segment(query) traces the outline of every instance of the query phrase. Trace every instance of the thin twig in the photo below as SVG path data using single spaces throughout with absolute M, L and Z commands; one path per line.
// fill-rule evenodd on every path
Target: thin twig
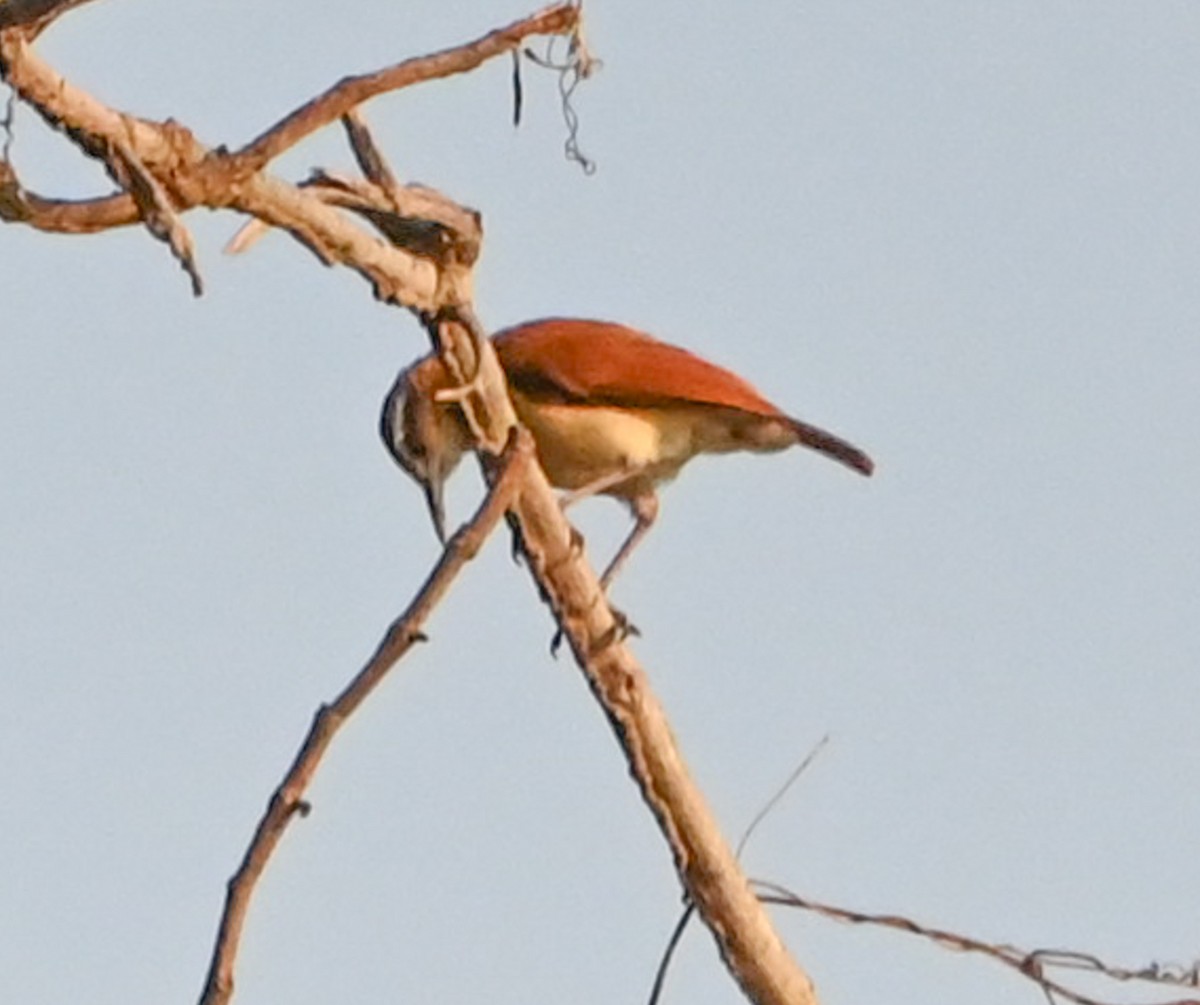
M 426 582 L 404 612 L 388 628 L 371 659 L 332 703 L 321 706 L 291 766 L 274 792 L 239 867 L 228 883 L 226 900 L 200 1005 L 223 1005 L 229 1001 L 234 987 L 233 971 L 249 904 L 257 883 L 293 815 L 308 813 L 308 805 L 302 798 L 335 734 L 390 670 L 416 642 L 425 640 L 420 628 L 464 565 L 473 558 L 508 508 L 532 458 L 532 445 L 526 432 L 511 437 L 493 485 L 474 517 L 453 536 Z
M 469 43 L 426 56 L 414 58 L 374 72 L 345 78 L 316 98 L 292 112 L 234 155 L 254 172 L 316 130 L 342 117 L 354 107 L 383 93 L 427 81 L 470 71 L 489 59 L 518 48 L 525 39 L 534 35 L 556 35 L 572 32 L 579 23 L 580 11 L 574 4 L 566 3 L 550 7 L 533 16 L 493 31 Z
M 191 281 L 193 295 L 199 298 L 203 293 L 203 283 L 195 257 L 195 244 L 190 232 L 172 206 L 164 188 L 128 144 L 123 139 L 114 139 L 110 144 L 111 154 L 107 159 L 110 168 L 121 184 L 134 198 L 146 227 L 153 236 L 166 243 Z
M 1036 983 L 1052 1001 L 1060 999 L 1079 1005 L 1116 1005 L 1104 999 L 1085 995 L 1048 976 L 1047 970 L 1053 968 L 1068 969 L 1093 973 L 1118 981 L 1142 981 L 1172 986 L 1196 987 L 1198 982 L 1197 968 L 1170 968 L 1154 965 L 1138 970 L 1109 967 L 1091 955 L 1067 951 L 1046 949 L 1027 951 L 1008 945 L 990 943 L 957 933 L 922 925 L 904 916 L 867 913 L 849 910 L 802 897 L 780 885 L 768 882 L 754 881 L 763 902 L 780 906 L 799 908 L 850 924 L 883 927 L 919 936 L 946 948 L 988 956 Z M 1200 1005 L 1195 997 L 1162 1002 L 1158 1005 Z
M 359 167 L 365 177 L 385 191 L 390 191 L 398 188 L 399 184 L 397 179 L 381 149 L 374 139 L 361 109 L 354 108 L 342 116 L 342 123 Z
M 343 200 L 340 204 L 364 216 L 393 244 L 432 259 L 445 266 L 471 266 L 477 260 L 482 244 L 481 216 L 477 211 L 465 208 L 431 187 L 418 183 L 400 184 L 359 109 L 354 109 L 341 118 L 357 162 L 367 181 L 359 182 L 317 171 L 303 185 L 341 190 Z M 328 190 L 326 197 L 333 203 L 338 196 Z

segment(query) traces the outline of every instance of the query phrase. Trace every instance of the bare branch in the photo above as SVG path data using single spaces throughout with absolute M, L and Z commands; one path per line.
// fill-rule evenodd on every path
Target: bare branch
M 34 52 L 18 29 L 0 32 L 0 74 L 51 126 L 63 130 L 84 152 L 110 164 L 112 149 L 125 150 L 161 190 L 157 197 L 141 200 L 145 207 L 156 207 L 147 219 L 168 239 L 180 260 L 188 262 L 186 239 L 168 207 L 182 210 L 198 205 L 242 210 L 271 225 L 286 229 L 311 249 L 322 262 L 349 264 L 371 281 L 377 298 L 426 313 L 449 300 L 441 295 L 442 277 L 428 259 L 446 257 L 459 273 L 478 256 L 479 217 L 427 189 L 411 186 L 389 190 L 393 198 L 374 208 L 367 199 L 352 207 L 369 219 L 398 250 L 371 249 L 355 228 L 331 212 L 312 214 L 294 189 L 258 174 L 259 155 L 253 146 L 238 156 L 207 149 L 177 122 L 156 123 L 119 113 L 68 82 Z M 462 46 L 345 82 L 307 105 L 258 141 L 276 153 L 355 104 L 346 96 L 372 96 L 382 91 L 471 69 L 484 60 L 514 48 L 531 35 L 574 28 L 578 23 L 579 8 L 569 4 L 554 7 Z M 9 168 L 0 182 L 0 218 L 62 232 L 87 233 L 139 219 L 138 201 L 128 194 L 83 202 L 52 202 L 23 191 Z M 449 238 L 427 219 L 432 214 L 436 224 L 454 231 Z M 460 274 L 451 283 L 457 288 L 466 282 Z
M 200 1005 L 223 1005 L 231 998 L 234 985 L 233 973 L 248 906 L 258 881 L 294 814 L 306 815 L 310 806 L 302 799 L 334 735 L 414 643 L 425 640 L 419 628 L 448 590 L 455 576 L 475 555 L 507 510 L 532 459 L 532 445 L 527 432 L 513 437 L 500 463 L 491 489 L 473 519 L 454 535 L 429 578 L 404 613 L 391 624 L 370 660 L 333 702 L 318 709 L 309 732 L 286 775 L 273 794 L 239 868 L 229 882 L 225 905 Z
M 1061 950 L 1041 950 L 1025 951 L 1009 945 L 993 944 L 968 936 L 919 924 L 903 916 L 857 912 L 805 898 L 777 884 L 755 880 L 755 886 L 764 892 L 761 896 L 764 902 L 811 911 L 836 920 L 852 924 L 889 928 L 924 938 L 946 948 L 988 956 L 1036 983 L 1051 1000 L 1061 999 L 1079 1005 L 1116 1005 L 1111 1001 L 1083 994 L 1050 977 L 1048 971 L 1055 968 L 1094 973 L 1120 982 L 1143 981 L 1178 987 L 1200 987 L 1200 965 L 1189 968 L 1171 968 L 1153 965 L 1137 970 L 1109 967 L 1091 955 Z M 1200 999 L 1186 998 L 1163 1002 L 1158 1005 L 1200 1005 Z
M 360 170 L 367 179 L 386 191 L 397 188 L 399 183 L 380 147 L 376 143 L 360 109 L 355 108 L 345 114 L 342 118 L 343 125 Z
M 0 161 L 0 219 L 13 223 L 24 223 L 46 232 L 70 234 L 86 234 L 95 233 L 140 222 L 138 208 L 132 197 L 124 193 L 96 200 L 64 200 L 46 199 L 23 188 L 9 164 Z
M 446 265 L 454 264 L 470 266 L 477 260 L 482 242 L 481 218 L 478 212 L 461 206 L 431 187 L 416 183 L 388 186 L 317 172 L 302 184 L 306 189 L 318 191 L 324 201 L 353 211 L 370 221 L 391 243 Z
M 810 750 L 782 784 L 768 799 L 755 815 L 740 837 L 735 850 L 735 857 L 740 860 L 743 852 L 759 826 L 779 804 L 798 779 L 806 772 L 829 741 L 827 734 Z M 695 911 L 694 903 L 687 902 L 665 948 L 656 972 L 648 1005 L 657 1005 L 673 955 Z
M 641 669 L 623 643 L 601 641 L 598 650 L 589 649 L 599 637 L 588 625 L 578 625 L 576 613 L 564 610 L 559 618 L 573 649 L 627 754 L 632 772 L 671 847 L 677 869 L 687 893 L 716 940 L 721 957 L 748 997 L 761 1005 L 807 1005 L 817 1000 L 809 978 L 790 956 L 740 870 L 731 848 L 722 836 L 703 795 L 691 779 L 675 743 L 670 726 Z M 549 582 L 555 577 L 546 569 Z
M 127 144 L 118 140 L 114 144 L 108 162 L 113 173 L 133 198 L 148 229 L 152 235 L 168 244 L 174 256 L 191 279 L 193 294 L 198 297 L 203 294 L 203 284 L 195 258 L 195 248 L 192 236 L 170 204 L 168 197 L 163 188 Z
M 200 163 L 207 151 L 186 129 L 171 121 L 157 123 L 124 114 L 103 104 L 89 93 L 69 82 L 39 56 L 19 29 L 0 30 L 0 75 L 51 127 L 61 130 L 88 155 L 103 161 L 107 150 L 106 144 L 126 143 L 147 166 L 156 173 L 190 163 Z
M 471 265 L 477 259 L 482 237 L 479 213 L 460 206 L 432 188 L 416 184 L 398 186 L 390 192 L 371 182 L 337 176 L 316 170 L 309 178 L 299 183 L 297 187 L 328 205 L 350 210 L 367 220 L 393 245 L 445 265 L 456 264 Z M 226 254 L 237 254 L 248 250 L 269 228 L 262 220 L 254 219 L 243 225 L 225 247 Z
M 579 21 L 580 10 L 574 3 L 560 3 L 532 16 L 491 32 L 474 41 L 429 55 L 410 59 L 375 72 L 345 78 L 327 91 L 290 114 L 236 154 L 249 170 L 257 170 L 316 130 L 339 119 L 356 106 L 381 94 L 423 82 L 470 71 L 485 61 L 515 49 L 529 36 L 566 34 L 574 30 Z
M 482 242 L 481 216 L 477 211 L 466 209 L 433 188 L 416 183 L 401 186 L 373 137 L 360 111 L 356 109 L 343 117 L 342 121 L 358 164 L 368 181 L 362 182 L 316 171 L 303 185 L 325 188 L 325 196 L 330 202 L 353 210 L 366 218 L 391 242 L 447 265 L 472 266 L 478 257 Z
M 441 291 L 450 275 L 465 272 L 477 256 L 481 232 L 477 214 L 456 205 L 434 190 L 421 186 L 403 187 L 405 213 L 396 213 L 392 201 L 368 183 L 347 181 L 320 174 L 297 187 L 262 174 L 239 188 L 230 205 L 255 217 L 235 234 L 224 250 L 230 254 L 245 252 L 272 226 L 286 230 L 312 250 L 325 265 L 343 264 L 369 279 L 379 300 L 407 307 L 422 315 L 434 313 L 447 300 Z M 332 207 L 351 209 L 376 225 L 388 240 L 383 242 L 355 225 Z M 470 229 L 464 232 L 450 229 L 448 219 Z M 460 286 L 469 290 L 469 279 L 459 278 Z
M 639 663 L 627 646 L 594 572 L 585 560 L 541 467 L 532 464 L 513 508 L 521 542 L 541 594 L 553 612 L 595 697 L 600 703 L 623 750 L 632 775 L 670 847 L 680 881 L 711 932 L 724 963 L 749 998 L 760 1005 L 809 1005 L 817 1000 L 809 978 L 788 953 L 738 865 L 703 796 L 689 774 L 665 714 Z M 502 372 L 490 341 L 477 342 L 451 308 L 438 326 L 443 352 L 454 355 L 459 375 L 471 375 L 472 392 L 463 406 L 474 411 L 485 449 L 493 450 L 515 420 Z M 480 354 L 477 365 L 472 357 L 477 349 Z
M 434 311 L 439 301 L 440 274 L 435 263 L 385 242 L 366 232 L 332 207 L 325 205 L 319 198 L 280 180 L 260 174 L 238 188 L 230 202 L 231 207 L 255 216 L 272 226 L 286 230 L 312 251 L 325 264 L 341 264 L 356 271 L 371 283 L 377 299 L 409 308 L 421 313 Z

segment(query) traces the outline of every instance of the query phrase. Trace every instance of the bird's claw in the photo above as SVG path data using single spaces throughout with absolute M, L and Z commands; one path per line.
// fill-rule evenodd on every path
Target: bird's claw
M 631 637 L 641 637 L 641 630 L 622 611 L 609 605 L 609 611 L 613 618 L 614 624 L 600 641 L 597 648 L 602 648 L 608 645 L 620 643 Z
M 619 609 L 608 603 L 608 609 L 614 623 L 597 640 L 592 648 L 592 652 L 597 652 L 611 645 L 619 644 L 631 637 L 641 637 L 641 630 Z M 552 657 L 556 659 L 565 637 L 564 631 L 560 626 L 550 641 L 549 651 Z M 606 594 L 598 593 L 596 603 L 607 602 Z
M 511 530 L 510 547 L 510 553 L 512 561 L 517 565 L 521 565 L 525 554 L 522 535 L 519 524 L 513 516 L 509 513 L 508 522 Z

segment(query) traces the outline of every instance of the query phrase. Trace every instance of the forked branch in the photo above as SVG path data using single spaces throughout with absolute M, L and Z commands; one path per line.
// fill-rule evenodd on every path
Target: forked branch
M 558 4 L 530 17 L 493 31 L 467 44 L 453 47 L 434 54 L 413 58 L 375 72 L 345 78 L 324 93 L 288 115 L 233 156 L 252 171 L 259 169 L 310 134 L 335 121 L 373 97 L 418 83 L 471 71 L 489 59 L 516 50 L 526 38 L 533 35 L 563 35 L 575 31 L 581 12 L 575 4 Z
M 291 233 L 327 264 L 338 263 L 353 268 L 371 281 L 377 298 L 428 314 L 445 302 L 436 272 L 405 256 L 398 245 L 375 248 L 357 227 L 345 226 L 339 214 L 262 173 L 270 161 L 324 125 L 352 112 L 361 103 L 386 92 L 468 71 L 538 35 L 572 34 L 580 24 L 580 8 L 574 3 L 560 3 L 467 43 L 339 82 L 268 129 L 238 153 L 203 145 L 190 131 L 174 121 L 156 122 L 113 110 L 62 77 L 31 48 L 29 25 L 0 29 L 0 77 L 51 126 L 66 133 L 86 155 L 110 163 L 111 151 L 121 149 L 127 161 L 144 169 L 143 193 L 156 185 L 162 192 L 151 200 L 137 198 L 138 188 L 92 200 L 55 200 L 23 189 L 11 165 L 4 164 L 0 180 L 0 219 L 64 233 L 91 233 L 144 221 L 157 236 L 164 237 L 198 284 L 198 274 L 187 252 L 191 242 L 175 215 L 196 207 L 235 209 Z M 55 16 L 65 8 L 65 0 L 50 5 Z
M 500 452 L 516 422 L 502 370 L 471 305 L 472 266 L 477 250 L 478 217 L 435 192 L 395 185 L 376 151 L 361 148 L 368 183 L 300 188 L 270 176 L 264 169 L 270 159 L 320 126 L 348 114 L 361 102 L 387 90 L 472 69 L 484 60 L 515 49 L 528 35 L 576 32 L 581 8 L 566 2 L 459 47 L 344 81 L 292 114 L 236 154 L 208 148 L 177 122 L 157 123 L 113 111 L 65 81 L 35 54 L 21 28 L 0 31 L 0 75 L 53 126 L 64 130 L 86 155 L 105 159 L 119 148 L 122 166 L 135 165 L 128 179 L 115 170 L 116 181 L 136 188 L 142 172 L 155 183 L 136 199 L 128 193 L 89 204 L 57 205 L 52 217 L 63 229 L 95 229 L 97 214 L 146 222 L 179 247 L 187 246 L 173 230 L 179 213 L 193 206 L 234 209 L 290 233 L 326 264 L 342 264 L 367 278 L 377 297 L 411 309 L 425 322 L 450 368 L 464 383 L 463 402 L 484 461 Z M 689 776 L 662 708 L 631 651 L 541 469 L 530 463 L 485 504 L 479 525 L 492 525 L 508 506 L 536 580 L 623 749 L 632 774 L 668 843 L 682 884 L 716 939 L 720 955 L 749 998 L 760 1005 L 808 1005 L 815 1000 L 810 981 L 787 952 L 725 842 L 702 794 Z M 449 577 L 442 564 L 427 589 L 388 633 L 369 664 L 335 702 L 319 712 L 297 758 L 273 797 L 230 889 L 203 1001 L 207 1005 L 225 1003 L 232 990 L 233 961 L 251 890 L 293 814 L 304 811 L 303 792 L 334 732 L 417 637 L 418 625 Z M 22 190 L 12 173 L 0 182 L 0 204 L 11 208 L 8 218 L 33 223 L 46 204 Z M 421 245 L 422 222 L 442 230 L 434 245 Z M 339 204 L 372 221 L 387 238 L 369 232 Z M 463 558 L 452 548 L 444 562 L 454 569 Z

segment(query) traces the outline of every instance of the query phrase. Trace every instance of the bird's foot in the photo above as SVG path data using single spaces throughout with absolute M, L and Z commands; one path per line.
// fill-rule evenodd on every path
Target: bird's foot
M 597 644 L 597 650 L 609 645 L 621 643 L 631 637 L 641 637 L 641 632 L 637 625 L 631 621 L 624 612 L 610 604 L 609 611 L 613 618 L 614 623 Z
M 544 573 L 552 574 L 564 565 L 575 562 L 584 552 L 585 540 L 582 534 L 573 526 L 569 524 L 569 539 L 565 553 L 551 561 L 547 561 L 542 567 Z
M 621 643 L 631 637 L 641 637 L 641 631 L 628 617 L 624 612 L 608 603 L 605 593 L 598 593 L 596 603 L 605 603 L 614 623 L 598 638 L 591 648 L 591 652 L 598 652 L 608 646 Z M 560 627 L 553 636 L 549 649 L 551 656 L 556 659 L 565 637 L 564 630 Z

